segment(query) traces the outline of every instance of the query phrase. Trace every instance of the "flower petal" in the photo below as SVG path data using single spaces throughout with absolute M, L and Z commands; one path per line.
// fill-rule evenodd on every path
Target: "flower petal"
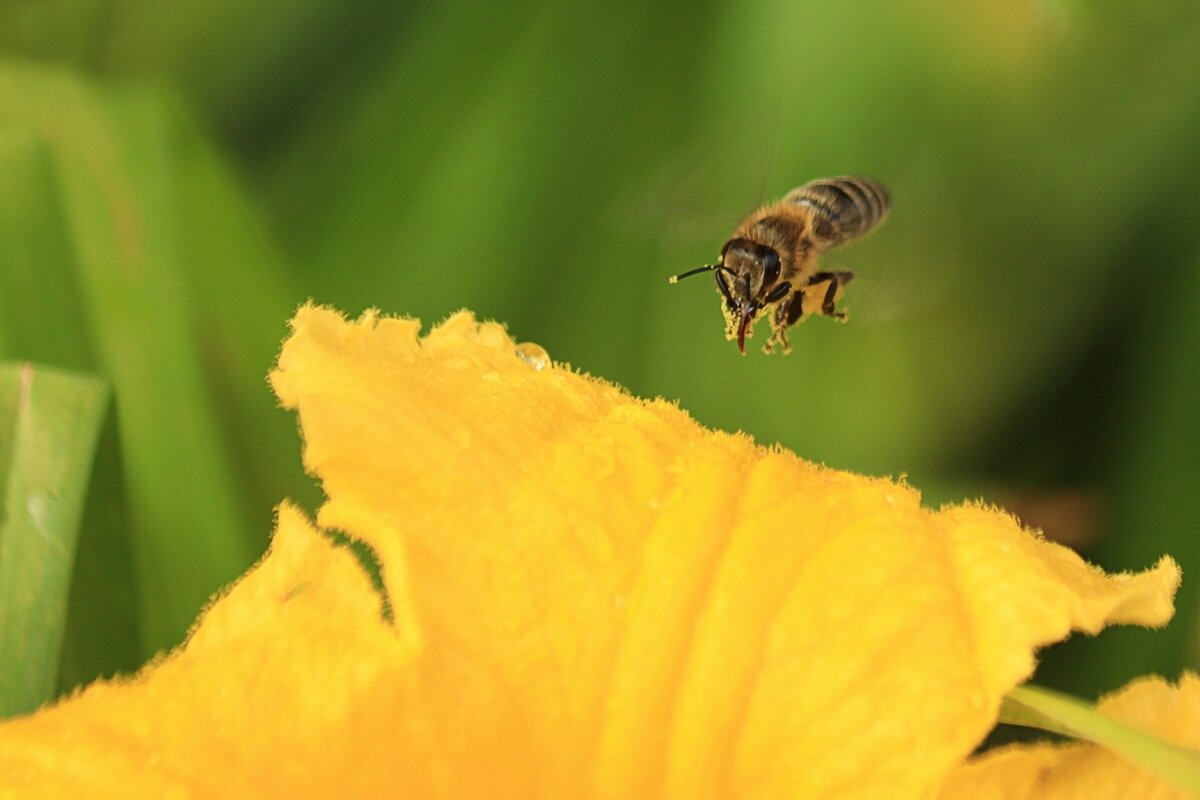
M 973 506 L 929 513 L 909 487 L 825 469 L 737 436 L 706 431 L 669 403 L 638 401 L 609 385 L 558 367 L 544 369 L 498 327 L 460 313 L 420 341 L 417 323 L 369 316 L 350 324 L 329 310 L 302 308 L 272 380 L 285 406 L 298 409 L 306 441 L 305 460 L 330 494 L 319 520 L 372 544 L 380 558 L 396 624 L 387 624 L 361 567 L 285 505 L 271 551 L 255 569 L 207 611 L 184 648 L 128 681 L 102 683 L 33 716 L 0 724 L 0 777 L 21 794 L 112 796 L 183 794 L 470 797 L 482 796 L 913 797 L 928 795 L 992 726 L 1001 696 L 1033 669 L 1032 649 L 1080 629 L 1094 632 L 1111 621 L 1160 624 L 1169 617 L 1179 569 L 1168 559 L 1140 575 L 1107 577 L 1064 549 L 1023 531 L 1005 514 Z
M 825 469 L 736 436 L 704 430 L 669 402 L 645 402 L 561 366 L 535 370 L 500 326 L 457 314 L 420 341 L 417 322 L 365 316 L 354 324 L 327 310 L 308 306 L 298 313 L 272 382 L 285 407 L 298 409 L 305 438 L 305 464 L 322 480 L 329 499 L 318 519 L 375 547 L 403 638 L 420 648 L 419 714 L 444 736 L 425 769 L 445 776 L 444 793 L 455 796 L 496 766 L 497 747 L 511 754 L 492 786 L 539 796 L 776 796 L 901 797 L 927 794 L 992 728 L 1002 695 L 1032 672 L 1035 647 L 1118 621 L 1160 626 L 1169 618 L 1180 572 L 1169 558 L 1142 575 L 1106 576 L 1067 550 L 1022 530 L 1005 514 L 975 506 L 927 512 L 909 487 Z
M 394 786 L 404 783 L 401 766 L 386 739 L 396 735 L 395 725 L 380 721 L 377 702 L 400 706 L 414 656 L 381 618 L 379 598 L 353 556 L 316 533 L 296 510 L 284 505 L 269 555 L 204 614 L 185 647 L 131 679 L 96 683 L 74 697 L 31 716 L 0 724 L 0 787 L 19 796 L 80 797 L 263 796 L 334 796 L 343 791 L 365 795 L 383 778 Z
M 1013 745 L 988 752 L 954 771 L 940 793 L 942 800 L 989 798 L 1064 800 L 1117 800 L 1126 798 L 1161 799 L 1189 797 L 1184 790 L 1170 786 L 1103 747 L 1088 743 Z M 1098 704 L 1099 712 L 1169 743 L 1200 754 L 1200 677 L 1186 673 L 1176 687 L 1157 677 L 1140 678 Z M 1200 790 L 1200 769 L 1193 777 L 1193 785 Z

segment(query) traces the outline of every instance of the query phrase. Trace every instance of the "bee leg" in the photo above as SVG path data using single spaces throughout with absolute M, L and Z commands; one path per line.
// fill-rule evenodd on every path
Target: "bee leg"
M 788 328 L 794 325 L 802 315 L 803 294 L 797 290 L 788 298 L 783 300 L 776 305 L 772 321 L 772 334 L 763 351 L 771 354 L 776 344 L 780 345 L 785 355 L 791 351 L 787 334 Z
M 734 300 L 727 282 L 722 273 L 719 271 L 715 273 L 715 277 L 718 288 L 725 302 L 727 308 L 731 311 L 736 311 L 737 306 Z
M 733 299 L 729 286 L 722 272 L 716 271 L 715 278 L 717 287 L 723 299 L 722 311 L 726 325 L 726 339 L 733 339 L 736 335 L 736 304 Z
M 790 354 L 791 348 L 787 336 L 787 331 L 786 327 L 779 325 L 777 319 L 773 321 L 771 336 L 763 347 L 763 352 L 768 355 L 772 354 L 776 345 L 779 345 L 782 349 L 783 354 Z
M 828 285 L 821 306 L 821 314 L 841 320 L 846 319 L 846 313 L 834 311 L 838 292 L 853 279 L 853 273 L 846 271 L 842 272 L 821 272 L 813 275 L 810 284 L 817 284 L 828 281 Z
M 787 281 L 774 287 L 765 299 L 762 301 L 764 305 L 772 304 L 784 299 L 791 291 L 791 284 Z
M 762 304 L 767 305 L 775 304 L 773 317 L 771 321 L 772 333 L 764 348 L 764 352 L 770 354 L 773 350 L 776 343 L 781 345 L 785 354 L 791 350 L 787 342 L 786 329 L 782 309 L 787 304 L 785 299 L 792 290 L 790 282 L 784 282 L 774 287 L 764 299 Z
M 796 291 L 789 300 L 782 303 L 777 307 L 777 315 L 781 317 L 783 324 L 789 327 L 793 326 L 799 322 L 803 316 L 804 312 L 803 305 L 804 295 L 802 291 Z

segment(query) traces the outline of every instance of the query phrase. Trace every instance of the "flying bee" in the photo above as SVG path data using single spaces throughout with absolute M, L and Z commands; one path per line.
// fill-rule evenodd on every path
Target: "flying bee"
M 781 201 L 760 208 L 742 222 L 721 249 L 717 262 L 670 277 L 670 283 L 703 272 L 714 271 L 717 288 L 722 297 L 727 339 L 736 340 L 740 351 L 745 354 L 745 339 L 752 336 L 753 323 L 760 313 L 769 309 L 772 333 L 763 350 L 769 354 L 778 343 L 785 354 L 790 351 L 786 330 L 814 313 L 844 320 L 845 313 L 834 310 L 853 274 L 847 271 L 818 271 L 820 256 L 827 250 L 867 234 L 885 221 L 891 201 L 884 187 L 869 178 L 845 176 L 815 180 L 789 192 Z

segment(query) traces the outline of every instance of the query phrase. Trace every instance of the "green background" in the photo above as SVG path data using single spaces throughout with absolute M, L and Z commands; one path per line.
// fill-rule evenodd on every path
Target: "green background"
M 1138 675 L 1199 665 L 1200 516 L 1200 8 L 1194 2 L 709 2 L 352 3 L 329 0 L 0 0 L 0 356 L 96 374 L 113 387 L 79 542 L 60 687 L 135 666 L 179 641 L 207 598 L 263 553 L 276 503 L 288 496 L 315 510 L 320 494 L 301 470 L 294 419 L 278 409 L 265 381 L 292 311 L 308 297 L 355 315 L 368 306 L 433 322 L 464 306 L 543 346 L 557 359 L 646 395 L 675 399 L 705 425 L 739 430 L 840 469 L 904 476 L 934 504 L 978 497 L 1010 507 L 1109 570 L 1143 569 L 1168 552 L 1185 568 L 1177 618 L 1165 632 L 1119 629 L 1048 650 L 1037 680 L 1090 698 Z M 743 215 L 810 178 L 845 173 L 873 175 L 892 191 L 893 215 L 880 231 L 829 259 L 859 276 L 847 292 L 848 325 L 816 318 L 793 332 L 791 356 L 762 356 L 763 328 L 744 359 L 723 336 L 717 295 L 706 277 L 669 287 L 666 276 L 710 261 Z

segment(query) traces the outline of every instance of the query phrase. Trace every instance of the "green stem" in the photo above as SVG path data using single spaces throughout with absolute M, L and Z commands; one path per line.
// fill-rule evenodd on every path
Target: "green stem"
M 1025 685 L 1013 689 L 1006 697 L 1000 712 L 1000 722 L 1036 728 L 1092 742 L 1108 749 L 1176 787 L 1200 795 L 1200 754 L 1160 740 L 1102 714 L 1093 706 L 1081 700 L 1037 686 Z

